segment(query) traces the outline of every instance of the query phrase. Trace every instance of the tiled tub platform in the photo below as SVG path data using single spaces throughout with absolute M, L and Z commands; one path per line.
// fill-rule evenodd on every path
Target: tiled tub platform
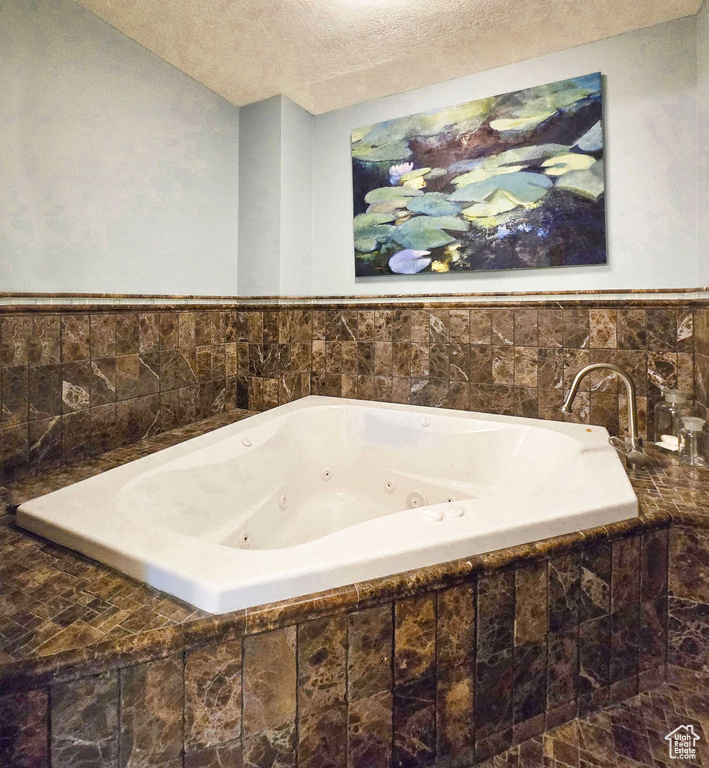
M 635 738 L 655 756 L 655 745 L 628 712 L 674 711 L 678 725 L 697 718 L 702 696 L 675 706 L 683 694 L 664 681 L 699 684 L 709 670 L 708 609 L 709 474 L 686 471 L 657 456 L 651 468 L 633 477 L 643 512 L 636 520 L 358 584 L 313 596 L 214 617 L 14 527 L 12 509 L 19 502 L 245 416 L 247 411 L 234 411 L 11 486 L 0 522 L 0 767 L 254 768 L 467 766 L 494 759 L 485 765 L 586 765 L 582 732 L 612 738 L 607 765 L 651 765 L 641 747 L 631 756 Z

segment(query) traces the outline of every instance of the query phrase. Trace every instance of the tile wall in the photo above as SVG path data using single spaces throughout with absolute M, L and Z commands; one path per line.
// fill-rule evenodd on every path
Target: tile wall
M 23 768 L 74 768 L 79 764 L 87 768 L 200 768 L 225 766 L 323 768 L 422 768 L 426 766 L 469 766 L 576 716 L 651 687 L 665 678 L 668 529 L 664 527 L 619 539 L 584 542 L 551 557 L 526 560 L 438 590 L 414 590 L 412 595 L 390 600 L 361 601 L 355 608 L 296 623 L 282 622 L 258 634 L 228 637 L 219 642 L 85 677 L 53 680 L 49 688 L 0 694 L 0 764 Z
M 166 308 L 144 312 L 98 306 L 86 311 L 5 311 L 0 318 L 0 464 L 4 481 L 72 462 L 232 408 L 267 409 L 311 393 L 555 419 L 560 419 L 563 393 L 577 369 L 590 362 L 613 361 L 630 372 L 638 387 L 641 427 L 664 385 L 693 391 L 696 379 L 699 397 L 706 406 L 709 359 L 706 337 L 694 355 L 694 313 L 706 329 L 708 309 L 694 310 L 688 305 L 589 305 L 570 302 L 552 305 L 417 307 L 276 308 L 246 307 L 202 310 Z M 595 375 L 586 379 L 569 420 L 603 424 L 616 434 L 625 422 L 626 398 L 613 376 Z

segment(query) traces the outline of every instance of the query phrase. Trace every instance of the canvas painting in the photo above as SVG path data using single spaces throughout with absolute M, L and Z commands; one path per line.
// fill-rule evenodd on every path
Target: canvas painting
M 355 264 L 357 276 L 523 269 L 602 264 L 606 261 L 601 74 L 596 73 L 380 123 L 355 130 L 352 135 Z

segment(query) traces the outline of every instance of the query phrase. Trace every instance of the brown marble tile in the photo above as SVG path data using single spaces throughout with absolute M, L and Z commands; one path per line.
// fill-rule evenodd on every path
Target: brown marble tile
M 472 764 L 474 759 L 474 672 L 472 666 L 448 668 L 438 673 L 437 679 L 436 700 L 436 764 L 458 768 L 464 768 Z
M 347 768 L 347 715 L 345 703 L 341 703 L 330 707 L 323 711 L 307 715 L 299 714 L 297 761 L 299 768 Z
M 676 388 L 678 384 L 678 360 L 677 353 L 673 352 L 661 352 L 649 351 L 647 356 L 648 370 L 648 395 L 652 396 L 656 399 L 660 399 L 661 390 L 665 388 Z
M 469 380 L 477 384 L 492 384 L 492 348 L 488 345 L 470 345 L 468 354 L 469 360 Z
M 429 341 L 433 344 L 439 343 L 444 344 L 450 342 L 450 311 L 447 309 L 433 309 L 429 311 L 430 332 Z
M 27 423 L 18 425 L 0 427 L 0 476 L 8 482 L 24 475 L 27 469 L 29 458 L 29 425 Z
M 160 417 L 160 406 L 159 395 L 150 395 L 150 396 L 134 398 L 117 403 L 116 408 L 116 416 L 117 430 L 121 444 L 133 443 L 155 434 L 159 431 Z
M 514 357 L 514 381 L 515 385 L 525 387 L 537 387 L 538 358 L 538 349 L 535 347 L 516 347 Z
M 535 347 L 539 346 L 538 335 L 538 310 L 535 308 L 522 308 L 514 310 L 514 342 L 516 346 Z
M 179 313 L 175 312 L 161 312 L 158 317 L 159 343 L 159 348 L 163 350 L 174 349 L 179 347 Z
M 548 566 L 549 586 L 548 600 L 549 604 L 549 631 L 556 633 L 567 631 L 578 625 L 579 619 L 579 608 L 581 577 L 581 552 L 572 552 L 550 558 Z
M 477 657 L 478 661 L 492 655 L 512 649 L 514 632 L 515 612 L 515 572 L 510 570 L 497 573 L 479 578 L 477 582 Z
M 90 356 L 90 322 L 89 315 L 66 315 L 62 317 L 62 362 L 66 363 L 88 359 Z
M 494 309 L 490 311 L 491 321 L 491 339 L 493 346 L 510 346 L 514 344 L 514 310 L 508 309 Z
M 649 308 L 646 310 L 647 328 L 647 346 L 648 350 L 656 352 L 677 352 L 677 319 L 676 310 L 672 309 L 658 308 Z
M 90 350 L 91 358 L 104 358 L 115 357 L 116 353 L 116 315 L 110 314 L 92 314 L 90 317 Z
M 637 677 L 638 667 L 639 641 L 638 635 L 639 627 L 639 605 L 635 605 L 616 611 L 611 615 L 611 633 L 610 678 L 611 683 L 617 683 L 632 676 Z M 636 690 L 624 696 L 633 695 Z
M 47 717 L 48 699 L 46 690 L 36 690 L 0 696 L 0 765 L 10 768 L 48 768 L 50 764 L 48 748 L 48 721 Z
M 194 312 L 180 312 L 178 318 L 178 340 L 180 348 L 195 347 L 195 330 L 196 324 Z
M 396 685 L 427 676 L 434 670 L 435 664 L 436 615 L 434 593 L 395 601 L 394 668 L 394 680 Z
M 474 583 L 465 583 L 437 592 L 437 633 L 436 644 L 437 666 L 439 670 L 465 665 L 470 666 L 474 660 L 475 650 L 475 596 L 476 591 Z
M 669 539 L 670 545 L 669 589 L 672 596 L 691 600 L 705 604 L 709 604 L 709 529 L 678 525 L 674 525 L 671 530 Z
M 510 385 L 514 383 L 515 377 L 515 349 L 512 347 L 493 346 L 492 349 L 492 382 L 495 384 L 501 384 Z
M 411 345 L 410 353 L 411 361 L 411 377 L 428 378 L 429 372 L 430 346 L 427 344 L 421 344 L 415 343 Z
M 421 768 L 433 764 L 435 752 L 435 725 L 436 695 L 435 678 L 427 677 L 395 688 L 393 702 L 393 765 L 397 768 Z
M 608 613 L 610 609 L 611 579 L 611 547 L 605 543 L 600 543 L 584 550 L 582 557 L 580 603 L 580 621 L 601 616 Z
M 633 608 L 637 610 L 640 600 L 640 537 L 636 536 L 613 542 L 612 549 L 611 611 L 615 613 Z
M 542 640 L 515 645 L 514 660 L 513 723 L 525 723 L 531 719 L 544 713 L 546 708 L 547 690 L 547 645 L 546 638 Z
M 182 721 L 184 701 L 184 690 L 182 674 L 182 659 L 177 656 L 122 669 L 120 675 L 120 768 L 146 768 L 180 756 L 182 749 Z
M 370 375 L 374 374 L 375 366 L 375 349 L 374 342 L 360 342 L 357 350 L 358 358 L 358 373 L 361 375 Z
M 450 376 L 449 344 L 432 343 L 429 349 L 429 378 L 434 379 L 441 379 L 448 380 Z
M 502 732 L 511 727 L 513 720 L 514 665 L 511 647 L 501 652 L 494 653 L 484 658 L 478 657 L 476 661 L 475 698 L 475 712 L 476 742 Z
M 346 666 L 348 621 L 346 615 L 340 614 L 302 623 L 298 627 L 298 711 L 300 717 L 307 717 L 328 709 L 335 708 L 345 703 L 346 687 Z
M 62 457 L 61 451 L 62 447 L 61 440 L 61 420 L 59 416 L 47 419 L 34 421 L 29 424 L 28 445 L 29 443 L 29 464 L 34 470 L 45 471 L 60 465 Z
M 354 612 L 348 615 L 348 679 L 348 699 L 350 703 L 366 698 L 390 689 L 392 684 L 393 626 L 392 606 L 391 602 Z
M 667 657 L 667 645 L 668 639 L 667 634 L 668 604 L 666 595 L 650 600 L 644 600 L 640 606 L 638 637 L 638 663 L 640 672 L 664 665 Z
M 563 412 L 561 412 L 561 407 L 563 403 L 563 392 L 559 389 L 538 389 L 538 398 L 539 418 L 550 420 L 562 421 L 564 416 Z
M 62 377 L 60 365 L 29 366 L 29 420 L 45 419 L 62 414 Z
M 65 363 L 61 366 L 62 388 L 62 412 L 66 414 L 84 410 L 90 407 L 90 396 L 92 381 L 92 374 L 91 363 L 88 359 L 75 362 Z
M 116 401 L 116 359 L 113 357 L 92 359 L 90 365 L 90 403 L 92 407 L 95 406 L 105 405 Z
M 137 397 L 141 397 L 155 393 L 159 391 L 160 377 L 160 358 L 159 353 L 140 354 L 120 356 L 116 360 L 116 394 L 119 401 Z
M 196 368 L 196 357 L 195 348 L 190 349 L 171 349 L 160 353 L 159 376 L 159 386 L 162 391 L 166 391 L 194 385 L 197 381 Z
M 51 768 L 118 768 L 118 730 L 119 692 L 118 677 L 115 672 L 54 685 L 51 691 Z
M 691 600 L 670 596 L 668 602 L 668 663 L 674 666 L 696 671 L 705 677 L 709 676 L 709 650 L 706 638 L 706 627 L 709 622 L 709 610 L 706 603 L 699 603 Z
M 242 674 L 242 643 L 240 639 L 189 652 L 185 656 L 184 678 L 185 682 L 184 742 L 186 751 L 195 751 L 233 741 L 241 735 Z
M 62 418 L 61 426 L 62 442 L 62 463 L 69 463 L 82 460 L 88 457 L 90 453 L 91 427 L 90 410 L 84 410 L 79 412 L 66 414 Z
M 466 344 L 453 343 L 448 346 L 449 374 L 449 379 L 459 381 L 470 381 L 470 368 L 471 346 Z
M 383 310 L 375 310 L 374 315 L 374 337 L 377 342 L 392 342 L 392 335 L 393 311 L 385 309 Z
M 23 316 L 11 316 L 0 318 L 0 364 L 4 367 L 11 367 L 26 366 L 29 361 L 29 337 L 31 330 L 31 321 L 29 317 Z
M 563 315 L 561 309 L 540 309 L 538 312 L 538 341 L 540 347 L 562 347 L 564 338 L 563 335 Z
M 467 309 L 450 309 L 449 316 L 450 339 L 451 343 L 466 344 L 470 344 L 470 311 Z
M 617 325 L 616 310 L 610 309 L 595 309 L 593 308 L 589 310 L 590 327 L 590 348 L 616 348 L 618 344 L 617 341 Z
M 0 423 L 7 426 L 27 422 L 29 417 L 29 379 L 27 366 L 19 366 L 15 367 L 4 367 L 1 372 L 0 385 Z
M 689 308 L 679 308 L 677 311 L 677 348 L 679 352 L 695 352 L 694 335 L 694 312 Z
M 590 317 L 588 309 L 578 308 L 572 309 L 563 309 L 562 313 L 563 321 L 563 334 L 564 346 L 568 349 L 584 349 L 588 347 L 590 342 Z
M 392 341 L 397 342 L 411 342 L 411 312 L 407 309 L 394 308 L 392 312 Z
M 538 350 L 537 367 L 537 384 L 540 388 L 549 389 L 559 389 L 563 388 L 564 356 L 561 348 L 553 348 L 543 347 Z
M 32 318 L 28 342 L 28 361 L 30 366 L 58 365 L 61 361 L 61 318 L 57 316 L 36 316 Z
M 375 342 L 374 371 L 375 375 L 380 376 L 392 376 L 393 366 L 392 355 L 393 351 L 391 342 Z
M 113 404 L 109 404 L 90 409 L 90 416 L 91 444 L 92 453 L 97 454 L 103 453 L 119 446 L 119 436 L 117 430 L 117 425 L 116 406 Z
M 274 768 L 296 768 L 296 736 L 294 723 L 288 723 L 278 727 L 260 732 L 245 738 L 243 745 L 243 768 L 262 768 L 266 766 Z
M 539 643 L 546 637 L 548 621 L 547 578 L 547 561 L 539 561 L 516 568 L 515 573 L 515 611 L 514 638 L 515 646 L 521 646 L 528 643 Z
M 142 354 L 153 352 L 157 352 L 160 348 L 160 317 L 159 313 L 153 312 L 147 313 L 140 313 L 138 317 L 139 335 L 139 339 L 138 352 Z
M 584 622 L 580 625 L 579 632 L 579 695 L 589 697 L 596 693 L 605 691 L 610 681 L 611 618 L 608 614 Z
M 241 743 L 236 741 L 235 743 L 213 747 L 198 751 L 185 753 L 184 760 L 184 768 L 243 768 L 243 761 Z
M 485 309 L 470 309 L 470 344 L 476 344 L 491 345 L 492 339 L 491 310 Z
M 550 632 L 548 639 L 547 698 L 547 710 L 553 710 L 567 703 L 576 700 L 578 684 L 578 653 L 579 645 L 578 628 L 574 628 L 561 632 Z
M 401 343 L 397 342 L 392 344 L 392 370 L 393 376 L 400 377 L 409 377 L 411 369 L 411 345 L 408 343 Z
M 260 733 L 273 731 L 285 727 L 292 727 L 295 721 L 296 705 L 296 631 L 294 626 L 244 638 L 243 684 L 244 688 L 243 721 L 244 737 L 249 739 Z
M 349 703 L 348 717 L 347 762 L 349 768 L 390 768 L 392 759 L 392 729 L 393 697 L 390 691 L 383 692 Z
M 115 355 L 121 355 L 136 354 L 139 350 L 140 327 L 138 313 L 132 312 L 128 313 L 121 313 L 116 316 L 115 335 Z
M 667 528 L 642 534 L 640 549 L 640 578 L 641 596 L 643 600 L 652 600 L 663 595 L 667 594 L 667 561 L 669 542 L 669 536 Z

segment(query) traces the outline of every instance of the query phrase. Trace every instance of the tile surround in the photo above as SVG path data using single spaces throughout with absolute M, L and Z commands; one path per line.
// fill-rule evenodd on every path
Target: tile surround
M 632 477 L 647 514 L 660 516 L 649 528 L 572 537 L 562 547 L 507 559 L 495 552 L 458 577 L 394 577 L 321 597 L 303 613 L 297 605 L 271 606 L 215 623 L 174 600 L 61 549 L 3 525 L 0 545 L 17 551 L 2 569 L 3 589 L 0 666 L 18 658 L 35 666 L 35 684 L 2 689 L 0 712 L 11 713 L 0 727 L 0 759 L 18 767 L 51 765 L 182 766 L 467 766 L 506 752 L 508 764 L 532 764 L 539 748 L 559 765 L 584 765 L 579 735 L 587 723 L 612 737 L 624 760 L 647 765 L 647 730 L 639 738 L 600 725 L 598 710 L 660 683 L 667 663 L 675 675 L 709 675 L 709 538 L 709 480 L 658 456 L 652 473 Z M 562 382 L 587 360 L 614 359 L 636 371 L 642 398 L 654 399 L 659 383 L 696 377 L 697 400 L 706 407 L 707 309 L 693 310 L 694 339 L 687 311 L 678 307 L 464 308 L 442 309 L 342 309 L 169 311 L 64 315 L 1 316 L 0 323 L 0 405 L 3 422 L 1 442 L 7 477 L 54 468 L 54 482 L 91 474 L 136 454 L 126 443 L 149 437 L 137 450 L 150 451 L 171 443 L 167 431 L 215 411 L 222 424 L 239 417 L 238 405 L 261 409 L 322 387 L 323 393 L 471 407 L 472 392 L 483 392 L 490 410 L 546 415 L 560 404 Z M 580 418 L 618 420 L 625 402 L 611 379 L 590 380 Z M 112 662 L 81 650 L 115 642 Z M 66 656 L 75 660 L 61 675 L 41 673 Z M 26 566 L 30 551 L 39 570 Z M 180 434 L 199 434 L 197 423 Z M 27 596 L 42 593 L 41 607 Z M 91 705 L 92 719 L 77 715 Z M 28 490 L 45 480 L 25 480 Z
M 119 303 L 80 308 L 3 307 L 0 316 L 0 469 L 6 481 L 72 462 L 236 408 L 264 410 L 311 393 L 601 424 L 615 434 L 625 426 L 626 396 L 613 377 L 597 373 L 585 380 L 573 414 L 564 417 L 560 411 L 564 391 L 578 369 L 589 362 L 612 361 L 627 369 L 637 383 L 642 431 L 664 385 L 695 391 L 699 406 L 707 408 L 709 384 L 709 310 L 696 303 L 651 300 L 639 294 L 630 302 L 548 300 L 501 306 L 471 302 L 440 306 L 419 303 L 364 305 L 227 305 L 209 308 L 173 305 L 137 308 Z

